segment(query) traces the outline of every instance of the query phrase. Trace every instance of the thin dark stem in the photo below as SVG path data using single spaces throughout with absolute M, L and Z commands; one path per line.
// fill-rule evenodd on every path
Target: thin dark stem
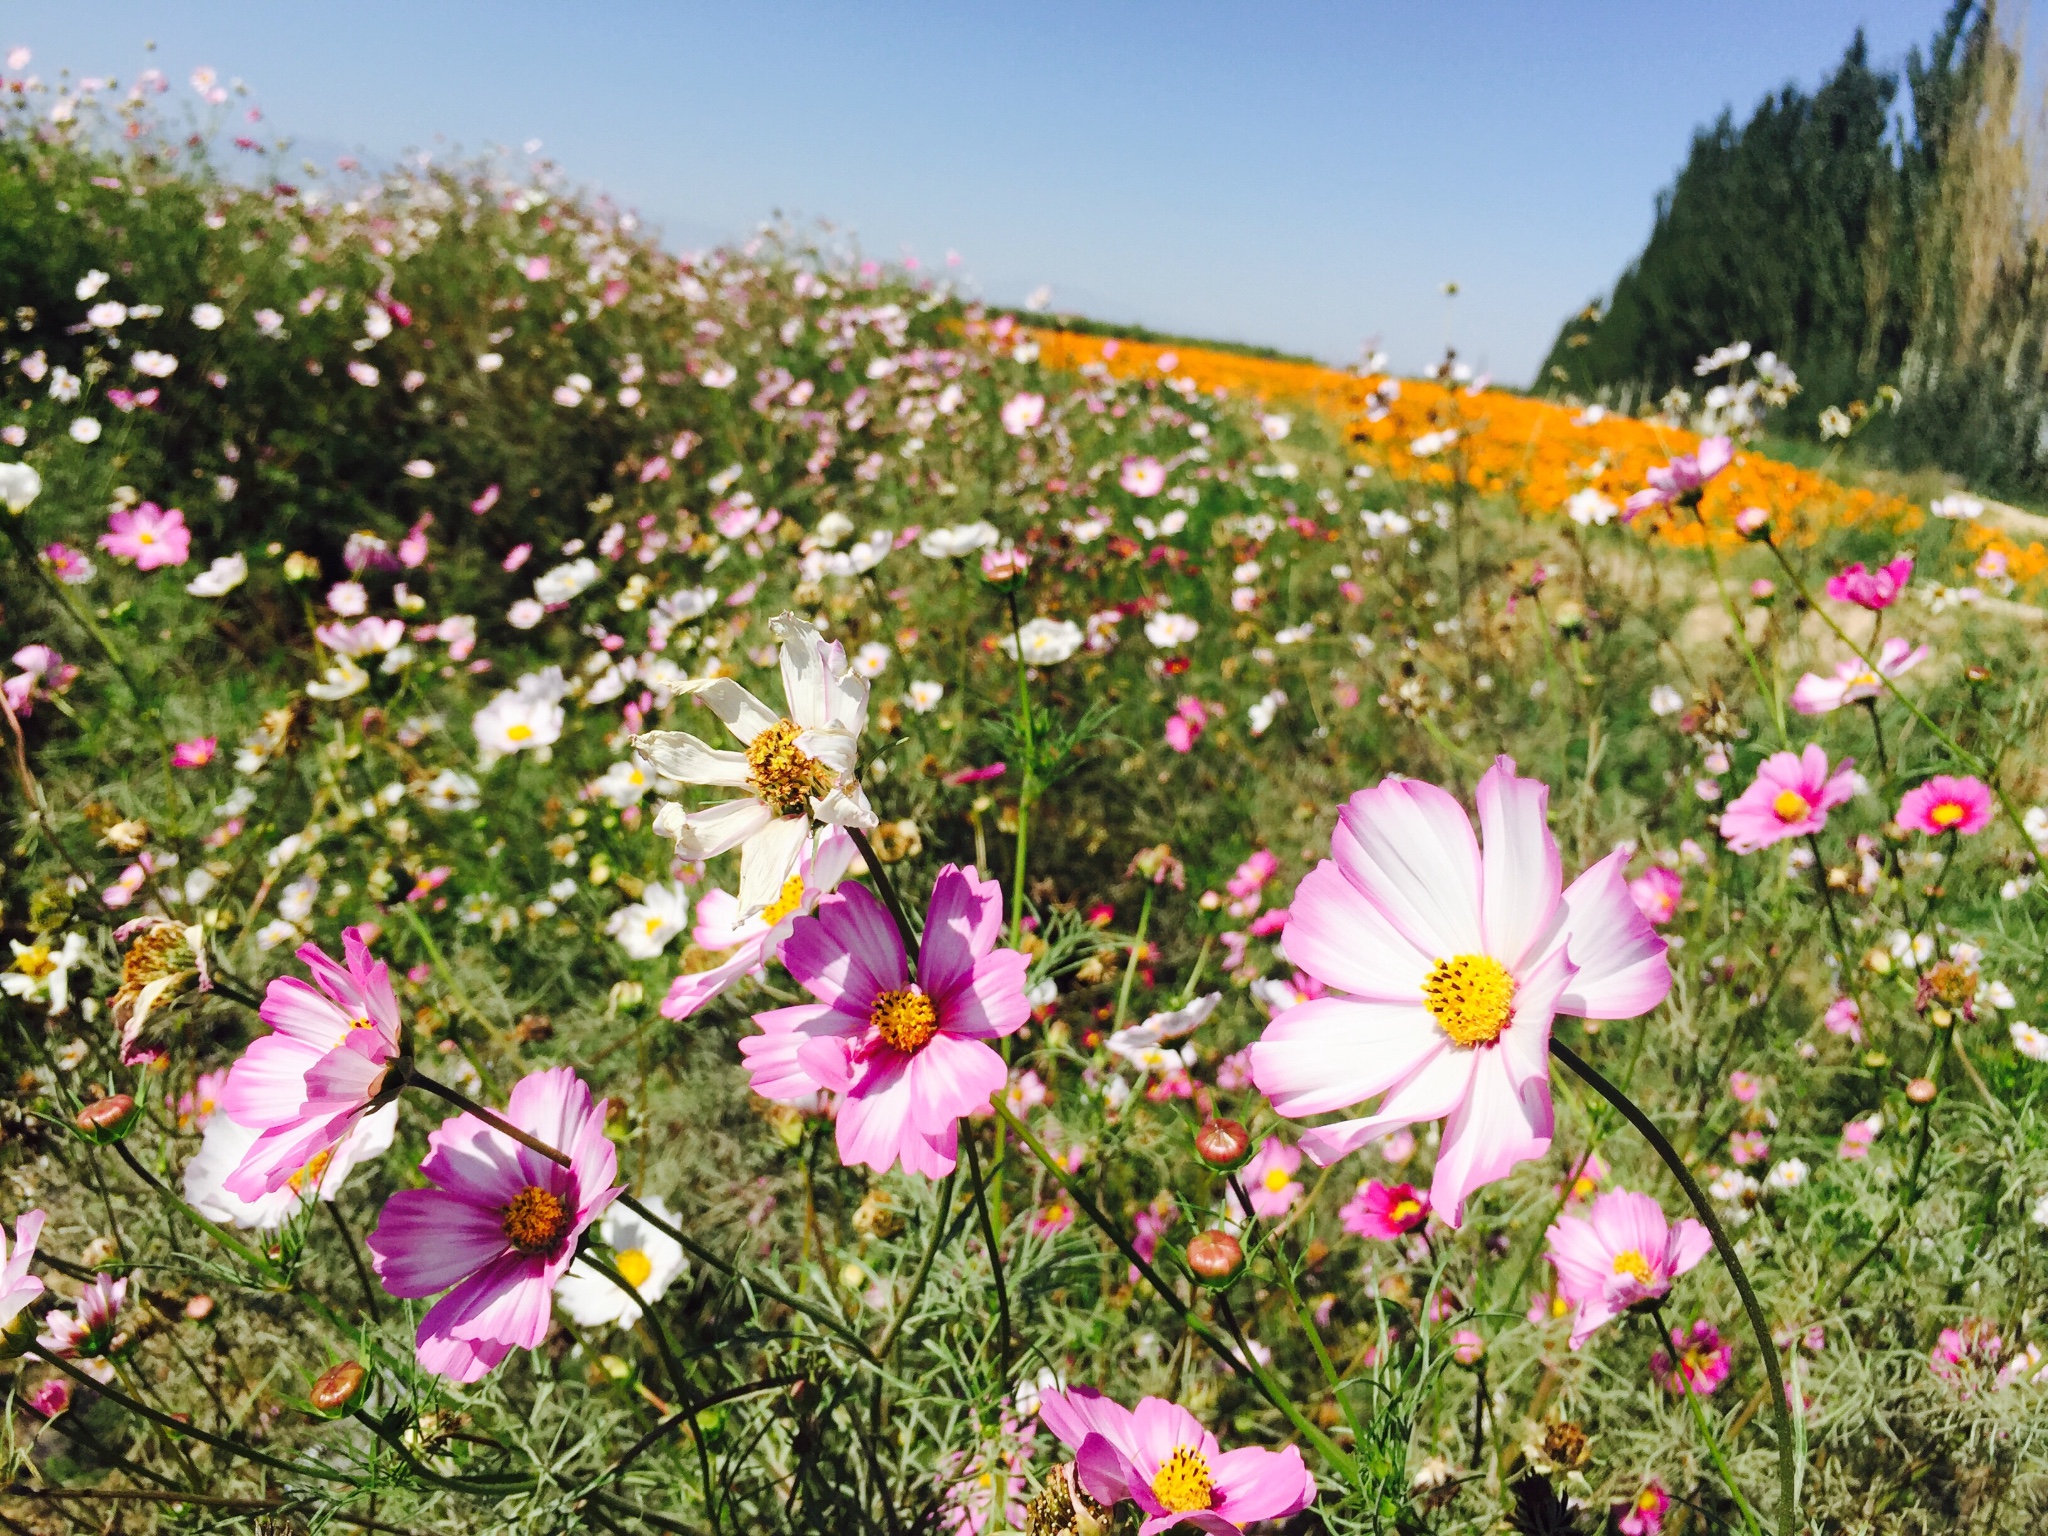
M 984 1179 L 974 1138 L 971 1132 L 963 1138 L 985 1242 L 989 1252 L 998 1309 L 998 1375 L 1007 1382 L 1011 1327 L 1009 1305 L 998 1241 L 989 1210 Z
M 895 924 L 905 952 L 906 962 L 914 977 L 918 953 L 918 943 L 906 911 L 880 860 L 863 830 L 851 827 L 846 829 L 858 849 Z
M 886 1361 L 895 1342 L 914 1310 L 951 1222 L 952 1197 L 958 1172 L 957 1165 L 946 1174 L 939 1188 L 934 1228 L 909 1293 L 875 1352 L 878 1358 Z
M 1551 1052 L 1619 1111 L 1653 1148 L 1670 1169 L 1707 1230 L 1738 1291 L 1758 1346 L 1769 1383 L 1773 1413 L 1778 1432 L 1779 1483 L 1778 1536 L 1792 1536 L 1796 1529 L 1796 1451 L 1775 1341 L 1758 1299 L 1717 1212 L 1673 1146 L 1644 1111 L 1571 1048 L 1553 1038 Z
M 794 1375 L 782 1375 L 736 1387 L 711 1395 L 688 1407 L 679 1408 L 656 1424 L 612 1463 L 602 1475 L 576 1496 L 582 1497 L 602 1482 L 616 1480 L 641 1456 L 678 1428 L 688 1426 L 696 1434 L 696 1418 L 706 1410 L 764 1392 L 798 1384 L 804 1378 Z
M 692 1393 L 673 1352 L 665 1329 L 650 1302 L 641 1296 L 636 1287 L 611 1265 L 586 1249 L 579 1257 L 586 1265 L 613 1284 L 629 1297 L 648 1326 L 671 1393 L 678 1403 L 687 1403 Z M 714 1535 L 718 1534 L 717 1486 L 707 1443 L 692 1418 L 693 1440 L 699 1461 L 703 1504 Z
M 323 1201 L 347 1251 L 363 1291 L 366 1308 L 374 1325 L 381 1325 L 381 1312 L 376 1296 L 376 1290 L 357 1244 L 340 1210 L 338 1199 Z

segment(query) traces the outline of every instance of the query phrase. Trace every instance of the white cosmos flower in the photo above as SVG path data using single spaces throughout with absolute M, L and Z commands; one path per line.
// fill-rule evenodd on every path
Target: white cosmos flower
M 679 884 L 654 882 L 645 887 L 641 899 L 616 911 L 607 922 L 607 931 L 632 958 L 642 960 L 657 958 L 674 937 L 684 931 L 688 923 L 689 903 L 687 894 Z
M 214 558 L 207 570 L 186 584 L 186 590 L 191 595 L 210 598 L 220 597 L 242 584 L 247 579 L 248 567 L 245 556 L 239 553 Z
M 683 1249 L 673 1239 L 626 1208 L 616 1205 L 598 1222 L 598 1236 L 612 1250 L 609 1266 L 632 1285 L 644 1303 L 656 1303 L 689 1266 Z M 642 1309 L 612 1281 L 578 1259 L 555 1286 L 554 1298 L 577 1325 L 594 1328 L 611 1322 L 627 1327 L 637 1322 Z M 677 1215 L 657 1196 L 648 1196 L 644 1203 L 664 1221 L 677 1222 Z
M 535 579 L 534 594 L 542 602 L 550 605 L 569 601 L 597 581 L 600 573 L 596 563 L 587 556 L 551 569 Z
M 191 323 L 197 328 L 208 331 L 216 330 L 224 323 L 225 313 L 220 306 L 210 303 L 202 303 L 193 307 L 190 313 Z
M 513 690 L 500 692 L 473 717 L 472 728 L 479 745 L 482 763 L 487 767 L 500 757 L 518 751 L 546 752 L 561 736 L 565 715 L 560 700 L 567 688 L 559 668 L 550 666 L 542 673 L 523 676 Z
M 307 685 L 306 691 L 310 696 L 330 702 L 349 697 L 368 687 L 370 675 L 346 655 L 336 655 L 334 662 L 324 672 L 320 680 Z
M 474 777 L 451 768 L 445 768 L 420 790 L 420 797 L 429 808 L 443 812 L 464 813 L 476 810 L 480 803 L 479 789 Z
M 2008 1028 L 2015 1051 L 2037 1062 L 2048 1062 L 2048 1034 L 2024 1021 L 2013 1021 Z
M 936 681 L 918 680 L 910 684 L 905 700 L 915 713 L 928 714 L 939 704 L 945 693 L 944 685 Z
M 591 791 L 605 799 L 616 808 L 623 809 L 638 803 L 650 787 L 650 776 L 636 761 L 614 762 L 603 775 L 590 785 Z
M 215 1112 L 207 1122 L 201 1149 L 187 1165 L 182 1180 L 185 1197 L 195 1210 L 215 1221 L 246 1229 L 273 1230 L 283 1227 L 306 1201 L 310 1192 L 330 1202 L 356 1166 L 385 1154 L 394 1137 L 398 1106 L 393 1102 L 363 1117 L 331 1151 L 322 1151 L 283 1187 L 252 1202 L 231 1193 L 223 1186 L 262 1133 L 240 1125 L 224 1113 Z
M 8 512 L 18 514 L 24 511 L 40 494 L 42 483 L 39 473 L 29 465 L 17 463 L 0 464 L 0 503 L 4 503 Z
M 1808 1165 L 1801 1159 L 1795 1157 L 1782 1160 L 1771 1168 L 1763 1182 L 1766 1188 L 1776 1191 L 1787 1191 L 1798 1188 L 1806 1182 L 1810 1171 Z
M 1193 640 L 1200 632 L 1199 622 L 1185 615 L 1162 610 L 1146 621 L 1144 633 L 1157 648 L 1169 648 Z
M 861 678 L 871 680 L 879 676 L 885 670 L 892 655 L 890 647 L 880 642 L 868 642 L 861 646 L 853 659 L 852 670 Z
M 88 417 L 79 417 L 72 422 L 69 429 L 69 434 L 73 440 L 82 444 L 90 444 L 98 440 L 102 432 L 101 424 L 95 419 Z
M 651 732 L 636 738 L 633 746 L 662 776 L 679 782 L 743 790 L 742 796 L 697 812 L 666 802 L 655 818 L 654 829 L 675 839 L 679 858 L 707 859 L 737 847 L 741 850 L 740 903 L 743 918 L 764 910 L 777 899 L 795 866 L 812 821 L 870 830 L 878 822 L 855 777 L 859 740 L 867 721 L 869 685 L 851 671 L 841 645 L 826 642 L 818 629 L 787 612 L 773 621 L 789 714 L 778 715 L 729 677 L 690 680 L 678 691 L 696 696 L 720 717 L 745 750 L 719 750 L 684 732 Z
M 46 944 L 26 945 L 14 940 L 8 940 L 14 956 L 12 965 L 0 975 L 0 992 L 19 998 L 46 997 L 50 1015 L 66 1012 L 70 997 L 69 974 L 86 957 L 87 945 L 83 934 L 74 932 L 66 936 L 61 946 L 53 948 Z
M 536 598 L 522 598 L 511 604 L 507 613 L 507 621 L 514 629 L 529 630 L 537 626 L 546 615 L 545 605 Z
M 1001 540 L 998 530 L 984 520 L 972 523 L 931 530 L 920 540 L 919 549 L 927 557 L 935 559 L 964 557 L 979 549 L 993 546 Z
M 1677 689 L 1668 684 L 1659 684 L 1652 689 L 1648 700 L 1651 711 L 1659 717 L 1666 717 L 1680 711 L 1684 706 L 1684 699 Z
M 1040 617 L 1025 623 L 1015 636 L 1001 636 L 999 643 L 1006 653 L 1015 657 L 1021 648 L 1024 661 L 1031 666 L 1053 665 L 1068 659 L 1080 648 L 1085 636 L 1080 626 L 1069 620 L 1057 620 Z
M 1567 499 L 1565 510 L 1571 519 L 1582 526 L 1605 526 L 1619 510 L 1616 504 L 1589 485 Z

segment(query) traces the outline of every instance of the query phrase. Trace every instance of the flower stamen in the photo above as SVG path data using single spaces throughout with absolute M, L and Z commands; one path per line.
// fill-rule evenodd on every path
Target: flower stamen
M 572 1225 L 572 1214 L 559 1197 L 550 1191 L 529 1185 L 518 1192 L 507 1206 L 503 1220 L 503 1232 L 514 1249 L 528 1256 L 550 1255 L 560 1244 Z
M 826 793 L 833 783 L 830 770 L 795 745 L 802 728 L 786 718 L 759 732 L 745 750 L 749 766 L 749 784 L 761 800 L 780 817 L 804 813 L 812 797 Z
M 1626 1274 L 1642 1285 L 1650 1284 L 1653 1277 L 1651 1267 L 1643 1254 L 1636 1250 L 1631 1249 L 1618 1252 L 1612 1260 L 1612 1273 L 1619 1275 Z
M 1422 987 L 1426 1007 L 1454 1043 L 1467 1048 L 1494 1042 L 1510 1022 L 1515 983 L 1506 968 L 1490 956 L 1469 954 L 1437 959 Z
M 1152 1492 L 1162 1507 L 1174 1514 L 1213 1508 L 1212 1472 L 1205 1454 L 1198 1449 L 1183 1446 L 1177 1448 L 1161 1464 L 1152 1484 Z
M 914 987 L 884 991 L 876 999 L 871 1009 L 870 1023 L 884 1042 L 904 1054 L 914 1054 L 932 1038 L 938 1027 L 935 1008 L 929 996 Z
M 1782 822 L 1791 823 L 1807 819 L 1812 814 L 1812 806 L 1804 796 L 1794 790 L 1783 790 L 1772 800 L 1772 811 Z

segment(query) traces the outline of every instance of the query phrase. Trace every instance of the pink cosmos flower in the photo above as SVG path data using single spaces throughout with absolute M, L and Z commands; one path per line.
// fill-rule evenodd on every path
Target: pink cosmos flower
M 167 565 L 183 565 L 189 558 L 190 536 L 180 509 L 164 510 L 152 502 L 144 502 L 133 509 L 117 509 L 109 515 L 109 531 L 98 538 L 97 546 L 118 559 L 133 560 L 138 570 L 146 571 Z
M 760 975 L 769 961 L 778 958 L 797 918 L 808 914 L 843 881 L 856 851 L 849 835 L 839 827 L 826 827 L 814 846 L 807 843 L 778 900 L 756 916 L 742 920 L 738 899 L 721 889 L 711 889 L 698 898 L 693 942 L 702 949 L 722 955 L 718 964 L 700 972 L 678 974 L 659 1008 L 665 1018 L 683 1020 L 748 975 Z
M 71 1312 L 52 1311 L 45 1315 L 43 1331 L 36 1342 L 51 1353 L 69 1359 L 100 1357 L 118 1346 L 117 1326 L 127 1298 L 127 1278 L 113 1279 L 101 1272 L 85 1287 Z
M 2003 1341 L 1994 1324 L 1982 1318 L 1969 1318 L 1959 1327 L 1944 1328 L 1929 1355 L 1930 1368 L 1935 1376 L 1956 1390 L 1959 1396 L 1969 1397 L 1974 1385 L 1990 1376 L 2003 1350 Z
M 13 1251 L 9 1252 L 4 1229 L 0 1229 L 0 1335 L 7 1334 L 25 1309 L 43 1293 L 44 1285 L 40 1278 L 28 1273 L 47 1214 L 42 1209 L 31 1209 L 17 1218 Z
M 1164 728 L 1165 742 L 1178 753 L 1187 754 L 1202 735 L 1208 722 L 1209 707 L 1193 696 L 1184 696 L 1177 703 Z
M 1768 1157 L 1768 1142 L 1761 1132 L 1750 1130 L 1737 1130 L 1730 1134 L 1729 1142 L 1731 1159 L 1739 1168 L 1763 1161 Z
M 1671 504 L 1697 494 L 1732 461 L 1733 447 L 1731 438 L 1721 436 L 1702 440 L 1694 454 L 1674 456 L 1666 465 L 1647 471 L 1648 487 L 1631 495 L 1624 506 L 1622 521 L 1626 524 L 1645 511 L 1657 506 Z
M 1724 1343 L 1715 1327 L 1704 1320 L 1696 1320 L 1689 1332 L 1675 1327 L 1670 1330 L 1670 1341 L 1677 1352 L 1676 1359 L 1661 1348 L 1652 1354 L 1651 1367 L 1668 1391 L 1679 1395 L 1689 1390 L 1696 1396 L 1709 1396 L 1729 1377 L 1733 1347 Z
M 1900 597 L 1911 578 L 1914 562 L 1912 556 L 1903 556 L 1884 566 L 1867 570 L 1862 562 L 1853 563 L 1826 583 L 1826 593 L 1833 600 L 1856 604 L 1872 611 L 1879 611 L 1892 606 Z
M 1127 456 L 1122 460 L 1118 482 L 1127 493 L 1139 498 L 1151 498 L 1165 488 L 1166 470 L 1159 460 L 1149 456 Z
M 1771 755 L 1760 766 L 1755 781 L 1722 812 L 1719 831 L 1735 853 L 1750 854 L 1783 840 L 1822 830 L 1827 822 L 1827 811 L 1852 799 L 1857 785 L 1852 759 L 1843 759 L 1831 775 L 1826 754 L 1820 745 L 1809 743 L 1798 756 L 1786 750 Z
M 1087 1387 L 1042 1393 L 1038 1414 L 1055 1435 L 1075 1453 L 1075 1478 L 1090 1496 L 1105 1506 L 1133 1499 L 1145 1514 L 1139 1536 L 1151 1536 L 1186 1522 L 1214 1536 L 1241 1536 L 1243 1524 L 1285 1518 L 1308 1506 L 1316 1497 L 1316 1486 L 1297 1449 L 1289 1446 L 1277 1452 L 1247 1446 L 1224 1454 L 1217 1440 L 1187 1410 L 1164 1399 L 1147 1397 L 1130 1410 Z
M 1897 679 L 1929 655 L 1927 646 L 1915 646 L 1904 638 L 1895 636 L 1884 640 L 1874 668 L 1856 657 L 1838 664 L 1831 679 L 1810 672 L 1801 676 L 1789 699 L 1796 711 L 1810 715 L 1827 713 L 1846 704 L 1879 697 L 1883 690 L 1883 679 Z
M 1172 1229 L 1178 1218 L 1177 1204 L 1170 1190 L 1161 1190 L 1147 1207 L 1139 1211 L 1133 1219 L 1132 1247 L 1148 1264 L 1154 1259 L 1160 1242 Z M 1134 1284 L 1138 1278 L 1136 1266 L 1129 1266 L 1130 1281 Z
M 1852 1120 L 1844 1124 L 1838 1146 L 1838 1159 L 1846 1161 L 1858 1161 L 1867 1158 L 1869 1150 L 1882 1126 L 1882 1115 L 1874 1114 L 1868 1117 Z
M 1576 1350 L 1601 1325 L 1634 1306 L 1666 1296 L 1676 1278 L 1697 1265 L 1713 1244 L 1706 1227 L 1689 1217 L 1671 1225 L 1655 1198 L 1616 1186 L 1593 1201 L 1588 1218 L 1562 1217 L 1547 1230 L 1548 1257 L 1558 1276 L 1558 1294 L 1578 1309 L 1569 1343 Z
M 1729 1088 L 1731 1095 L 1740 1103 L 1746 1104 L 1753 1103 L 1761 1095 L 1764 1081 L 1755 1074 L 1743 1069 L 1736 1069 L 1729 1074 Z
M 1853 997 L 1841 996 L 1834 999 L 1825 1012 L 1823 1018 L 1824 1026 L 1830 1033 L 1847 1036 L 1855 1043 L 1860 1045 L 1864 1041 L 1860 1025 L 1860 1009 Z
M 1475 1364 L 1485 1355 L 1485 1338 L 1475 1330 L 1468 1328 L 1460 1328 L 1454 1332 L 1452 1339 L 1454 1359 L 1460 1364 L 1469 1365 Z
M 171 759 L 172 767 L 180 769 L 199 768 L 209 765 L 216 753 L 217 737 L 208 736 L 195 738 L 174 744 Z
M 302 945 L 296 955 L 312 972 L 315 985 L 287 976 L 270 982 L 259 1015 L 275 1032 L 254 1042 L 232 1066 L 221 1099 L 221 1110 L 238 1124 L 263 1132 L 223 1187 L 250 1202 L 284 1186 L 319 1153 L 333 1149 L 377 1100 L 401 1043 L 401 1022 L 385 963 L 373 960 L 358 928 L 343 933 L 345 964 L 338 964 L 315 944 Z
M 1670 1504 L 1670 1497 L 1660 1483 L 1653 1480 L 1648 1482 L 1617 1519 L 1617 1527 L 1623 1536 L 1660 1536 Z
M 451 1117 L 432 1133 L 419 1171 L 437 1187 L 402 1190 L 390 1196 L 368 1241 L 374 1269 L 390 1294 L 412 1300 L 443 1294 L 420 1320 L 416 1350 L 422 1368 L 455 1383 L 477 1382 L 516 1348 L 537 1348 L 550 1328 L 550 1296 L 575 1259 L 578 1237 L 618 1196 L 616 1150 L 604 1133 L 606 1101 L 592 1102 L 588 1088 L 569 1067 L 531 1073 L 513 1087 L 503 1118 L 570 1157 L 567 1168 L 519 1144 L 467 1112 Z
M 1305 1192 L 1305 1186 L 1294 1177 L 1304 1158 L 1301 1150 L 1284 1142 L 1276 1136 L 1268 1136 L 1243 1170 L 1242 1181 L 1246 1188 L 1254 1215 L 1267 1220 L 1274 1220 L 1286 1214 Z M 1233 1214 L 1243 1217 L 1232 1192 Z
M 1240 864 L 1224 888 L 1234 898 L 1245 899 L 1258 895 L 1266 884 L 1274 878 L 1279 869 L 1279 861 L 1273 853 L 1265 849 L 1259 849 Z
M 1939 775 L 1905 793 L 1895 819 L 1900 826 L 1932 836 L 1950 832 L 1969 835 L 1982 831 L 1992 821 L 1993 805 L 1990 789 L 1976 777 Z
M 997 944 L 1003 920 L 1000 883 L 980 880 L 974 867 L 945 866 L 933 887 L 913 983 L 901 939 L 881 902 L 863 886 L 847 885 L 795 922 L 781 952 L 785 969 L 818 1001 L 755 1014 L 762 1033 L 739 1043 L 754 1091 L 771 1100 L 791 1101 L 825 1089 L 843 1096 L 835 1127 L 841 1161 L 885 1171 L 900 1161 L 907 1170 L 937 1177 L 954 1168 L 959 1118 L 986 1103 L 1007 1081 L 1006 1065 L 986 1041 L 1010 1035 L 1028 1021 L 1031 1007 L 1024 996 L 1025 955 Z
M 1392 1241 L 1422 1227 L 1430 1215 L 1429 1197 L 1407 1184 L 1387 1185 L 1375 1178 L 1360 1182 L 1354 1195 L 1340 1210 L 1340 1221 L 1347 1232 L 1384 1241 Z
M 50 1377 L 39 1383 L 26 1394 L 25 1402 L 30 1409 L 45 1419 L 52 1419 L 69 1408 L 71 1396 L 69 1381 L 61 1377 Z
M 1034 1235 L 1042 1238 L 1052 1236 L 1065 1231 L 1073 1225 L 1076 1213 L 1074 1207 L 1064 1196 L 1056 1195 L 1033 1215 L 1031 1229 Z
M 1044 416 L 1046 401 L 1042 393 L 1020 392 L 1012 397 L 1001 409 L 1000 415 L 1005 431 L 1011 436 L 1021 436 L 1039 424 Z
M 1282 1115 L 1296 1118 L 1344 1109 L 1383 1094 L 1373 1114 L 1308 1130 L 1300 1143 L 1317 1162 L 1328 1162 L 1412 1122 L 1446 1120 L 1430 1195 L 1434 1212 L 1457 1227 L 1469 1192 L 1548 1150 L 1553 1125 L 1547 1049 L 1556 1012 L 1597 1019 L 1628 1019 L 1656 1006 L 1672 986 L 1664 945 L 1627 892 L 1624 849 L 1611 853 L 1563 891 L 1558 848 L 1546 824 L 1548 786 L 1516 775 L 1513 760 L 1501 756 L 1476 788 L 1484 852 L 1459 802 L 1439 787 L 1394 777 L 1350 797 L 1333 835 L 1332 852 L 1297 888 L 1281 947 L 1289 961 L 1332 992 L 1277 1013 L 1253 1048 L 1254 1080 Z
M 1674 920 L 1683 892 L 1683 879 L 1676 871 L 1661 865 L 1654 865 L 1628 884 L 1629 895 L 1645 918 L 1655 926 L 1662 926 Z

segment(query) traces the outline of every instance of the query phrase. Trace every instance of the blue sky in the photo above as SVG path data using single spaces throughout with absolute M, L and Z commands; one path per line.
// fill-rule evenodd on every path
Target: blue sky
M 776 211 L 850 228 L 871 254 L 940 263 L 956 249 L 965 276 L 992 300 L 1013 303 L 1048 283 L 1056 307 L 1193 334 L 1239 338 L 1346 361 L 1376 334 L 1402 369 L 1419 370 L 1447 341 L 1508 382 L 1529 379 L 1561 319 L 1607 287 L 1647 234 L 1654 195 L 1682 161 L 1692 130 L 1732 103 L 1739 117 L 1788 78 L 1812 86 L 1863 25 L 1878 60 L 1895 63 L 1934 31 L 1944 0 L 1602 0 L 1451 4 L 969 3 L 541 3 L 537 0 L 176 0 L 0 0 L 0 47 L 32 46 L 35 72 L 133 73 L 153 62 L 181 83 L 201 63 L 247 81 L 277 131 L 316 156 L 541 142 L 571 176 L 636 208 L 680 247 L 742 234 Z

